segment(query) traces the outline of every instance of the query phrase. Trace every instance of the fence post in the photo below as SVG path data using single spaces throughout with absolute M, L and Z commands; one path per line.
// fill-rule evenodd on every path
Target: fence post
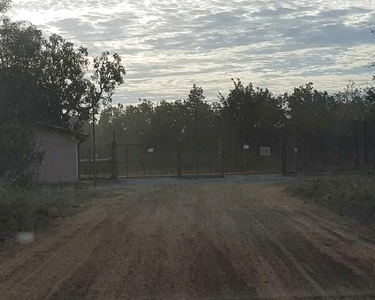
M 77 142 L 77 166 L 78 180 L 82 179 L 81 178 L 81 162 L 80 147 L 80 142 Z
M 364 134 L 365 150 L 365 163 L 367 167 L 368 164 L 368 156 L 367 141 L 367 122 L 364 122 Z
M 95 110 L 93 106 L 92 120 L 92 124 L 93 136 L 92 135 L 93 141 L 93 174 L 94 176 L 93 183 L 95 189 L 97 185 L 97 173 L 96 156 L 97 153 L 96 148 L 96 144 L 95 127 Z
M 240 167 L 240 173 L 246 172 L 246 168 L 247 170 L 249 166 L 249 164 L 247 160 L 247 165 L 245 169 L 244 164 L 244 142 L 242 142 L 240 146 L 240 154 L 241 158 Z M 249 151 L 251 150 L 249 149 L 248 149 Z
M 116 179 L 118 177 L 117 160 L 117 143 L 114 141 L 111 146 L 111 177 L 112 179 Z
M 89 146 L 88 151 L 88 167 L 89 179 L 91 179 L 91 149 Z
M 116 137 L 116 133 L 113 129 L 113 140 L 111 146 L 111 177 L 112 179 L 116 179 L 118 175 L 117 166 L 117 148 Z
M 128 152 L 128 145 L 127 143 L 125 147 L 126 153 L 126 157 L 125 155 L 126 163 L 126 175 L 128 179 L 129 176 L 129 167 Z
M 143 177 L 146 177 L 146 157 L 147 149 L 146 145 L 144 145 L 143 150 Z
M 196 175 L 199 176 L 200 172 L 200 153 L 198 143 L 197 141 L 196 146 Z
M 200 159 L 199 139 L 198 122 L 198 111 L 197 102 L 195 105 L 195 138 L 196 156 L 196 170 L 197 176 L 199 176 L 200 170 L 200 163 L 199 159 Z
M 358 145 L 358 141 L 357 126 L 357 122 L 355 119 L 354 123 L 355 127 L 355 165 L 357 170 L 359 167 L 359 158 Z
M 281 152 L 282 170 L 282 175 L 287 175 L 287 160 L 286 149 L 285 140 L 282 136 L 280 139 L 281 147 Z
M 220 173 L 220 177 L 224 177 L 224 157 L 223 152 L 222 141 L 220 138 L 218 142 L 219 143 L 218 145 L 219 155 Z
M 177 142 L 177 177 L 180 178 L 181 178 L 181 142 L 179 139 Z

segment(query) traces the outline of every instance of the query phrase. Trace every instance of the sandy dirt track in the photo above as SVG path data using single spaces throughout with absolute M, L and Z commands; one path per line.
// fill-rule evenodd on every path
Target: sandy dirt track
M 369 299 L 375 296 L 375 239 L 370 232 L 355 223 L 322 209 L 307 205 L 302 201 L 288 197 L 278 185 L 266 183 L 201 183 L 193 182 L 186 184 L 173 184 L 113 187 L 112 197 L 94 202 L 87 209 L 72 217 L 59 221 L 58 225 L 37 236 L 37 240 L 14 251 L 3 251 L 0 258 L 0 299 L 54 299 L 232 299 L 285 298 L 336 298 L 341 297 Z

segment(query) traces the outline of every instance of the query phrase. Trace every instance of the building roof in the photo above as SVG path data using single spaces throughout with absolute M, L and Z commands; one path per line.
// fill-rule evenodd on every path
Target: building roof
M 35 124 L 41 127 L 42 127 L 59 131 L 67 133 L 75 136 L 81 138 L 86 138 L 90 136 L 83 133 L 76 131 L 71 130 L 63 127 L 52 125 L 46 123 L 40 122 L 35 122 Z

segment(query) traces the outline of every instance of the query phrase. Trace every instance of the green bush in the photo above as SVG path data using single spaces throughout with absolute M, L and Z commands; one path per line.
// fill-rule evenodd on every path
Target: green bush
M 340 214 L 345 214 L 362 218 L 373 217 L 375 210 L 375 176 L 367 174 L 350 174 L 346 175 L 318 176 L 293 183 L 288 188 L 288 190 L 291 194 L 313 202 L 326 207 L 340 212 Z
M 62 187 L 54 186 L 41 186 L 35 185 L 26 189 L 5 188 L 0 186 L 0 237 L 5 235 L 10 236 L 19 231 L 33 231 L 47 224 L 51 219 L 67 215 L 72 208 L 79 202 L 83 200 L 91 197 L 90 193 L 84 192 L 80 189 L 79 190 L 74 186 L 66 186 Z
M 15 120 L 13 121 L 4 121 L 0 122 L 0 182 L 4 185 L 12 185 L 16 184 L 23 187 L 29 184 L 42 159 L 42 153 L 38 153 L 36 150 L 34 135 L 30 125 L 25 122 L 20 122 Z

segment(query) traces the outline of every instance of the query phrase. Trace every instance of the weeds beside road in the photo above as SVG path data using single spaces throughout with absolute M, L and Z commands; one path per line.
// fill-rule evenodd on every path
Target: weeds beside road
M 34 231 L 46 225 L 53 219 L 71 214 L 73 210 L 86 200 L 94 197 L 98 192 L 81 183 L 79 184 L 55 185 L 35 185 L 26 189 L 14 187 L 5 189 L 0 186 L 0 241 L 2 241 L 13 238 L 16 233 L 20 231 Z
M 375 222 L 375 176 L 366 174 L 347 174 L 345 175 L 317 176 L 294 182 L 289 185 L 288 190 L 292 195 L 300 197 L 306 201 L 320 205 L 333 210 L 343 216 L 349 216 L 364 221 Z

